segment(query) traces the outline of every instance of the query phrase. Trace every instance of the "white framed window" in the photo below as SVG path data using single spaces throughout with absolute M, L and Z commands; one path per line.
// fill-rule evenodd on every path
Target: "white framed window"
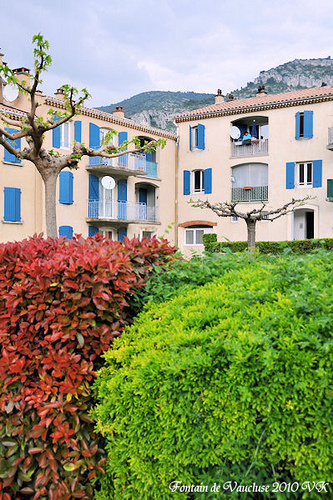
M 63 148 L 69 149 L 71 145 L 70 123 L 70 122 L 66 122 L 60 125 L 60 147 Z
M 313 179 L 313 166 L 312 162 L 307 162 L 305 163 L 298 163 L 296 166 L 297 183 L 299 187 L 303 186 L 308 187 L 312 187 Z
M 99 217 L 109 219 L 114 218 L 114 207 L 112 202 L 113 200 L 113 190 L 104 188 L 102 184 L 100 178 L 99 183 Z
M 152 237 L 156 235 L 156 232 L 152 231 L 142 230 L 141 237 L 141 241 L 144 238 L 154 238 Z
M 112 166 L 116 166 L 117 160 L 119 159 L 115 158 L 106 158 L 101 157 L 100 160 L 101 164 L 104 165 Z M 105 138 L 106 134 L 110 132 L 110 130 L 105 128 L 100 128 L 100 144 L 102 145 L 103 142 Z M 108 141 L 108 146 L 114 146 L 115 144 L 115 137 L 113 134 Z
M 192 185 L 193 193 L 204 193 L 204 170 L 196 170 L 192 172 Z
M 213 232 L 212 227 L 204 226 L 191 226 L 193 227 L 186 228 L 184 234 L 184 244 L 187 246 L 194 246 L 203 245 L 203 241 L 202 238 L 203 234 L 211 233 Z
M 106 229 L 101 228 L 99 231 L 104 237 L 108 239 L 113 240 L 115 239 L 114 236 L 113 230 L 112 230 L 108 228 L 104 228 Z
M 237 223 L 239 220 L 237 216 L 231 216 L 231 222 L 233 223 Z
M 198 126 L 195 126 L 191 127 L 191 149 L 197 149 L 198 147 Z

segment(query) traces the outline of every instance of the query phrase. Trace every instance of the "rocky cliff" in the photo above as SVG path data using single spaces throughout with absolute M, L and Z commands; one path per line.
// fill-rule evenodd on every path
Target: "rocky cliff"
M 125 116 L 141 123 L 175 132 L 174 119 L 176 115 L 214 103 L 214 95 L 191 92 L 173 92 L 153 91 L 142 93 L 120 102 L 99 108 L 112 113 L 115 106 L 122 106 L 125 112 Z M 266 71 L 261 71 L 258 77 L 252 82 L 248 82 L 246 86 L 240 89 L 236 89 L 228 92 L 233 94 L 238 99 L 255 95 L 259 85 L 265 85 L 266 91 L 271 94 L 289 91 L 296 89 L 308 88 L 321 86 L 323 82 L 329 85 L 333 85 L 333 60 L 330 56 L 326 58 L 310 59 L 296 59 Z

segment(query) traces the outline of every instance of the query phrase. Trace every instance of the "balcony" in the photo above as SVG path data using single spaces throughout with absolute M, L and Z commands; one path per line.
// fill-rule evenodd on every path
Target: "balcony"
M 268 186 L 257 186 L 253 187 L 238 187 L 232 188 L 232 201 L 243 202 L 249 202 L 268 201 Z
M 147 161 L 144 154 L 134 154 L 130 153 L 126 155 L 114 158 L 92 157 L 89 158 L 89 166 L 86 168 L 90 171 L 98 172 L 105 175 L 113 173 L 116 173 L 127 176 L 134 175 L 146 176 L 154 178 L 158 178 L 157 166 L 157 162 Z
M 232 142 L 231 145 L 231 156 L 236 158 L 240 157 L 257 156 L 268 155 L 268 139 L 258 139 L 247 145 L 243 145 L 242 141 Z
M 328 128 L 328 142 L 327 149 L 328 149 L 332 151 L 333 151 L 333 127 L 329 127 L 331 128 Z
M 123 201 L 113 202 L 94 200 L 88 200 L 88 219 L 95 221 L 99 220 L 105 222 L 109 221 L 116 222 L 143 222 L 158 223 L 158 216 L 157 207 L 148 205 L 144 203 L 132 203 Z

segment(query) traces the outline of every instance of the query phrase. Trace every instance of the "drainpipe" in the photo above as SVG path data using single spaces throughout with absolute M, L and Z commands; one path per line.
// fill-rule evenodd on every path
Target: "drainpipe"
M 179 139 L 180 141 L 179 132 L 179 128 L 176 122 L 172 122 L 175 124 L 177 132 L 176 148 L 175 153 L 175 204 L 174 208 L 175 212 L 175 245 L 178 249 L 178 193 L 179 171 Z

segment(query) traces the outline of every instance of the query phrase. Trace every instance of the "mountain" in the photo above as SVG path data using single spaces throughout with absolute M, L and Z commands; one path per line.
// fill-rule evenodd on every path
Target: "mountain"
M 145 123 L 153 127 L 160 128 L 174 132 L 175 128 L 173 121 L 175 116 L 182 113 L 186 110 L 193 110 L 214 103 L 214 95 L 212 94 L 189 92 L 153 91 L 138 94 L 130 98 L 114 104 L 103 106 L 97 109 L 111 113 L 113 112 L 115 106 L 120 106 L 124 108 L 125 116 L 132 119 L 137 122 L 141 123 Z
M 214 103 L 214 94 L 190 92 L 152 91 L 141 93 L 123 101 L 98 108 L 111 114 L 115 106 L 122 106 L 125 112 L 125 116 L 137 122 L 175 132 L 175 126 L 173 122 L 176 115 L 206 106 Z M 327 85 L 333 85 L 333 60 L 329 55 L 327 58 L 309 59 L 297 59 L 259 73 L 259 76 L 240 89 L 236 89 L 227 93 L 232 93 L 236 99 L 255 96 L 258 86 L 264 85 L 267 92 L 271 94 L 306 88 L 320 87 L 324 81 Z

